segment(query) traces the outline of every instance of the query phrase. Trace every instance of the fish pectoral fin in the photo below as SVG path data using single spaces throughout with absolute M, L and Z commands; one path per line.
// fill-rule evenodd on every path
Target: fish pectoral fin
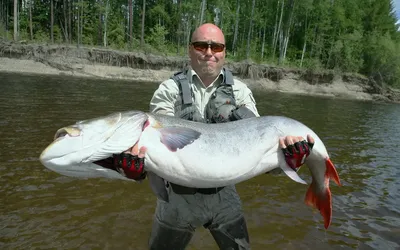
M 281 169 L 283 170 L 286 175 L 292 179 L 292 180 L 302 184 L 308 184 L 296 173 L 298 172 L 294 171 L 286 162 L 284 164 L 280 164 Z
M 195 130 L 189 128 L 181 127 L 164 127 L 159 129 L 159 130 L 161 134 L 161 141 L 169 150 L 173 152 L 177 151 L 177 149 L 181 149 L 190 144 L 200 137 L 201 133 Z

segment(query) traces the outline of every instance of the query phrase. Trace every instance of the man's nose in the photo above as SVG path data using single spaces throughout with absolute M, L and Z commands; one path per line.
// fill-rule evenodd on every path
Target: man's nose
M 207 48 L 205 54 L 207 55 L 211 55 L 212 57 L 213 54 L 211 48 L 211 46 L 207 46 L 209 47 Z

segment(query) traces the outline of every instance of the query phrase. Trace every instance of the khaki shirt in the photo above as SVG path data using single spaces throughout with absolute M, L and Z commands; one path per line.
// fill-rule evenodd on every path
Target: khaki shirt
M 158 88 L 155 92 L 150 102 L 150 112 L 164 114 L 174 116 L 175 112 L 175 106 L 182 105 L 175 103 L 179 94 L 179 88 L 177 83 L 173 79 L 168 79 L 160 84 Z M 188 79 L 194 96 L 193 105 L 195 105 L 204 119 L 205 109 L 210 98 L 222 81 L 224 76 L 223 71 L 222 71 L 213 83 L 206 88 L 194 70 L 188 70 Z M 257 116 L 259 116 L 253 94 L 246 84 L 234 78 L 233 90 L 235 99 L 238 106 L 244 105 Z

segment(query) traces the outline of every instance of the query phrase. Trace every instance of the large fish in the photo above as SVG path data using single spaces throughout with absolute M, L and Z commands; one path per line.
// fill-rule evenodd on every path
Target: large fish
M 41 153 L 40 160 L 45 167 L 64 175 L 78 177 L 101 177 L 123 179 L 127 179 L 124 175 L 115 170 L 111 164 L 107 165 L 105 160 L 115 154 L 121 153 L 138 143 L 139 148 L 146 147 L 145 166 L 151 177 L 158 176 L 170 182 L 189 187 L 202 188 L 219 187 L 238 183 L 280 167 L 292 180 L 306 184 L 286 162 L 283 154 L 279 147 L 279 138 L 288 135 L 302 136 L 306 138 L 309 133 L 316 141 L 311 153 L 305 160 L 312 176 L 312 180 L 305 197 L 306 204 L 318 208 L 324 219 L 324 225 L 327 229 L 331 222 L 332 209 L 331 194 L 329 187 L 330 177 L 340 186 L 340 181 L 336 170 L 321 139 L 309 128 L 303 124 L 290 118 L 275 116 L 265 116 L 246 119 L 233 122 L 216 124 L 207 124 L 188 121 L 169 116 L 147 113 L 139 111 L 128 111 L 113 114 L 103 117 L 78 122 L 73 125 L 57 130 L 54 141 Z

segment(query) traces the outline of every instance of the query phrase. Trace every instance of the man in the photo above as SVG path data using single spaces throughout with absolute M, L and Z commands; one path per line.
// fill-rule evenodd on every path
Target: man
M 152 112 L 174 116 L 193 121 L 209 123 L 227 122 L 250 117 L 259 116 L 252 93 L 245 84 L 233 78 L 230 72 L 223 68 L 226 53 L 225 48 L 225 39 L 221 30 L 213 24 L 203 24 L 195 30 L 192 36 L 189 51 L 190 67 L 186 70 L 161 83 L 151 99 L 150 110 Z M 156 193 L 158 197 L 152 232 L 149 241 L 149 249 L 185 249 L 191 239 L 195 229 L 201 226 L 209 229 L 220 249 L 249 249 L 249 237 L 240 199 L 234 186 L 230 186 L 208 189 L 198 189 L 185 187 L 166 182 L 153 174 L 148 181 L 162 183 L 165 194 Z M 290 166 L 294 168 L 301 166 L 312 147 L 313 139 L 308 137 L 309 145 L 301 137 L 290 136 L 280 139 L 280 145 Z M 125 173 L 132 178 L 138 180 L 145 178 L 145 174 L 143 170 L 145 149 L 138 149 L 136 145 L 128 151 L 131 155 L 116 156 L 116 161 Z M 128 159 L 128 164 L 124 161 L 120 159 Z M 136 164 L 136 168 L 129 167 Z

